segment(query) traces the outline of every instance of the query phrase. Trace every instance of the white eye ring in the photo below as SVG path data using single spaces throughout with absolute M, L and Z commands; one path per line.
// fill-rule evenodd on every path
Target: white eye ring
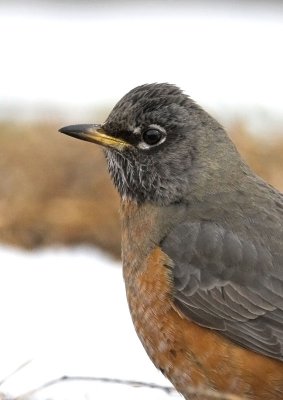
M 149 149 L 157 146 L 164 142 L 166 139 L 166 132 L 163 128 L 158 125 L 154 124 L 153 124 L 149 126 L 147 130 L 143 130 L 145 131 L 141 134 L 142 141 L 137 146 L 141 149 Z

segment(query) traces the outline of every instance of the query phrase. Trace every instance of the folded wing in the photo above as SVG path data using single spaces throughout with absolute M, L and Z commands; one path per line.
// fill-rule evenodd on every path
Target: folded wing
M 209 222 L 185 222 L 175 227 L 162 242 L 161 246 L 164 252 L 171 258 L 173 266 L 172 272 L 174 280 L 174 299 L 176 307 L 187 317 L 200 325 L 217 331 L 238 344 L 257 352 L 283 361 L 283 252 L 272 254 L 268 247 L 259 241 L 253 242 L 215 223 Z

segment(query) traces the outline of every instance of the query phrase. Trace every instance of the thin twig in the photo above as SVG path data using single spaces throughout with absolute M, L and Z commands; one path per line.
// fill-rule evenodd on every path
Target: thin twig
M 10 378 L 22 369 L 26 367 L 26 366 L 32 362 L 32 360 L 27 360 L 29 361 L 26 361 L 18 367 L 12 372 L 5 377 L 0 381 L 0 386 L 2 385 Z
M 132 386 L 141 387 L 145 387 L 153 389 L 158 389 L 163 391 L 169 394 L 177 392 L 173 387 L 169 386 L 164 386 L 152 383 L 148 383 L 139 381 L 131 380 L 125 380 L 113 378 L 99 377 L 74 376 L 63 376 L 58 378 L 51 380 L 32 390 L 26 393 L 15 398 L 14 400 L 21 400 L 35 394 L 37 392 L 47 388 L 54 385 L 67 381 L 85 381 L 105 383 L 109 383 L 125 385 Z
M 164 391 L 166 394 L 170 395 L 177 392 L 174 387 L 168 386 L 164 386 L 152 383 L 130 380 L 125 380 L 112 378 L 98 377 L 62 376 L 62 377 L 51 380 L 36 388 L 28 392 L 13 399 L 14 400 L 24 400 L 42 390 L 54 385 L 67 381 L 86 381 L 117 384 L 140 387 L 144 387 L 152 389 L 156 389 Z M 244 399 L 232 394 L 216 392 L 209 389 L 195 388 L 190 388 L 187 392 L 192 395 L 203 396 L 207 399 L 228 400 L 244 400 Z

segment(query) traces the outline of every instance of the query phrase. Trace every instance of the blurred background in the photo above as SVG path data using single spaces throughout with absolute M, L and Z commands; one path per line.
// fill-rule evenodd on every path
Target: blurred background
M 127 91 L 142 83 L 169 82 L 178 85 L 223 124 L 245 160 L 261 176 L 277 188 L 283 191 L 283 55 L 282 50 L 283 28 L 283 1 L 201 1 L 113 1 L 45 1 L 1 1 L 0 6 L 0 223 L 0 277 L 3 289 L 0 293 L 0 307 L 4 328 L 0 345 L 0 380 L 28 359 L 35 360 L 0 386 L 0 391 L 14 398 L 61 374 L 109 376 L 166 383 L 150 364 L 136 338 L 128 316 L 119 261 L 120 255 L 119 200 L 108 176 L 102 152 L 95 146 L 60 135 L 57 131 L 61 126 L 78 123 L 103 122 L 112 107 Z M 109 398 L 104 386 L 90 394 L 83 385 L 76 389 L 47 392 L 53 398 L 82 398 L 87 395 L 91 398 L 99 393 L 100 399 Z M 105 282 L 114 286 L 110 297 L 103 291 Z M 115 335 L 113 335 L 113 301 L 115 306 Z M 36 398 L 46 398 L 47 394 L 40 392 Z M 120 398 L 128 398 L 124 391 Z M 161 392 L 160 399 L 168 396 Z

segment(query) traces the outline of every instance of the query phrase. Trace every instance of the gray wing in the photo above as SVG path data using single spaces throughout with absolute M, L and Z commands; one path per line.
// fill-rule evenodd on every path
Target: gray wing
M 215 223 L 207 222 L 185 222 L 174 228 L 162 242 L 161 247 L 173 262 L 174 298 L 177 308 L 187 317 L 202 326 L 216 330 L 238 344 L 257 352 L 283 361 L 283 250 L 271 253 L 270 249 L 262 243 L 249 241 Z

